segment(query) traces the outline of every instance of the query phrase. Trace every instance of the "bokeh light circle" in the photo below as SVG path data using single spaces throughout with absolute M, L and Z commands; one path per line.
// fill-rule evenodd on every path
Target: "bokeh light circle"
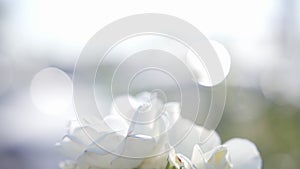
M 31 82 L 30 93 L 32 101 L 38 110 L 44 113 L 53 115 L 63 113 L 72 105 L 72 82 L 68 75 L 64 72 L 57 68 L 51 67 L 43 69 L 36 74 L 34 76 Z

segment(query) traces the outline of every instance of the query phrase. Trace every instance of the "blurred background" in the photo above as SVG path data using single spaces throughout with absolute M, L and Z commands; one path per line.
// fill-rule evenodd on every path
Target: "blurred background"
M 217 129 L 224 142 L 233 137 L 241 137 L 249 139 L 256 143 L 261 153 L 265 169 L 297 169 L 300 165 L 300 53 L 300 0 L 239 0 L 217 1 L 160 1 L 156 0 L 145 2 L 136 0 L 122 1 L 82 1 L 60 0 L 0 0 L 0 168 L 11 169 L 56 169 L 63 157 L 53 149 L 54 144 L 63 136 L 67 129 L 68 121 L 76 117 L 72 105 L 72 76 L 76 60 L 87 41 L 99 30 L 104 26 L 118 19 L 129 15 L 147 12 L 169 14 L 185 20 L 194 25 L 210 39 L 221 42 L 228 50 L 231 55 L 231 70 L 227 79 L 227 100 L 223 117 Z

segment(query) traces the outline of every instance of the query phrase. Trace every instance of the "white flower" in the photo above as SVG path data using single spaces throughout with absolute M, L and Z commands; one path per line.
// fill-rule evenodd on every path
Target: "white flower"
M 176 153 L 180 153 L 188 159 L 191 159 L 192 163 L 199 169 L 262 169 L 262 160 L 260 155 L 256 147 L 253 143 L 248 140 L 244 139 L 236 138 L 230 140 L 221 145 L 221 140 L 219 136 L 215 131 L 211 131 L 204 128 L 200 126 L 193 124 L 193 122 L 189 120 L 181 118 L 178 119 L 173 128 L 168 132 L 170 142 L 172 145 L 172 141 L 177 140 L 184 135 L 188 128 L 192 125 L 194 126 L 181 143 L 175 146 Z
M 63 162 L 59 165 L 63 169 L 131 169 L 135 168 L 144 169 L 169 169 L 173 168 L 188 169 L 262 169 L 262 161 L 259 153 L 254 144 L 247 140 L 243 139 L 232 139 L 221 145 L 221 139 L 217 133 L 194 124 L 192 121 L 185 119 L 180 116 L 180 107 L 178 103 L 164 103 L 156 97 L 156 95 L 145 92 L 140 94 L 135 97 L 127 96 L 122 96 L 117 98 L 112 105 L 111 113 L 102 119 L 90 118 L 94 120 L 85 119 L 85 123 L 81 126 L 77 120 L 71 124 L 68 134 L 56 146 L 72 160 Z
M 251 142 L 245 139 L 236 138 L 228 141 L 224 144 L 218 146 L 207 152 L 203 152 L 199 145 L 195 145 L 193 150 L 192 161 L 197 168 L 202 169 L 262 169 L 262 161 L 259 153 L 255 145 Z
M 165 146 L 168 144 L 166 131 L 173 125 L 179 116 L 179 112 L 175 112 L 176 103 L 170 103 L 164 104 L 152 94 L 148 93 L 142 93 L 136 98 L 130 97 L 129 99 L 131 106 L 127 103 L 129 98 L 121 97 L 116 99 L 112 107 L 111 113 L 102 120 L 93 120 L 94 122 L 87 121 L 85 125 L 80 126 L 78 121 L 73 122 L 68 133 L 57 146 L 66 155 L 75 162 L 63 162 L 60 167 L 66 169 L 70 168 L 83 169 L 86 167 L 120 169 L 118 168 L 130 169 L 138 167 L 142 163 L 144 158 L 150 157 L 167 150 L 165 150 Z M 154 115 L 158 114 L 159 112 L 160 118 L 154 122 L 148 121 L 152 119 Z M 144 124 L 138 122 L 144 122 L 142 121 L 148 122 Z

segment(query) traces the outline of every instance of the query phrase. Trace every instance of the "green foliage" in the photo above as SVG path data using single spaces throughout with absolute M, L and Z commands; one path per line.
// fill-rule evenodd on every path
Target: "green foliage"
M 295 169 L 299 168 L 300 164 L 300 109 L 292 105 L 276 104 L 265 99 L 260 93 L 251 91 L 243 91 L 243 93 L 233 94 L 237 90 L 233 89 L 229 91 L 228 95 L 235 95 L 230 98 L 226 106 L 226 109 L 222 120 L 217 129 L 222 138 L 223 142 L 231 138 L 238 137 L 246 138 L 254 142 L 257 146 L 263 158 L 264 169 Z M 255 112 L 257 107 L 262 105 L 259 112 Z M 235 107 L 244 107 L 236 110 Z M 259 103 L 259 105 L 254 104 L 252 103 Z M 242 112 L 249 112 L 248 114 Z

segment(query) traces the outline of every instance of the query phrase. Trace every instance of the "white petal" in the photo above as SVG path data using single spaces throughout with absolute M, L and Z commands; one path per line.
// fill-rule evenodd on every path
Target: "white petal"
M 253 143 L 248 140 L 244 139 L 235 138 L 228 141 L 224 144 L 228 149 L 233 165 L 233 169 L 261 169 L 262 167 L 262 160 L 260 155 L 256 147 Z
M 151 136 L 158 138 L 159 137 L 160 137 L 168 132 L 175 124 L 180 117 L 180 107 L 179 103 L 171 102 L 166 104 L 165 103 L 165 108 L 163 113 L 161 115 L 158 120 L 154 121 L 155 128 L 153 129 L 155 134 Z
M 94 140 L 100 136 L 101 136 L 101 133 L 96 132 L 95 130 L 90 127 L 86 126 L 87 127 L 80 127 L 73 129 L 72 134 L 64 136 L 61 142 L 56 145 L 58 150 L 67 156 L 72 159 L 76 159 L 80 153 L 82 153 L 86 146 L 92 143 L 93 141 Z
M 84 150 L 84 145 L 81 144 L 77 141 L 72 140 L 72 138 L 68 136 L 65 136 L 61 142 L 56 144 L 56 147 L 58 151 L 59 151 L 66 156 L 74 160 L 75 160 L 80 153 Z
M 79 127 L 73 130 L 75 131 L 71 134 L 71 137 L 76 138 L 79 142 L 80 143 L 84 145 L 88 145 L 92 143 L 93 141 L 94 140 L 98 138 L 99 136 L 99 132 L 98 132 L 94 129 L 88 126 L 84 126 L 86 127 Z
M 205 158 L 208 159 L 206 164 L 206 168 L 211 169 L 231 169 L 232 167 L 232 165 L 227 148 L 223 146 L 218 146 L 209 152 L 205 154 Z
M 168 153 L 167 152 L 160 155 L 149 158 L 144 159 L 142 164 L 137 168 L 142 169 L 165 169 L 167 165 L 168 159 Z
M 135 164 L 131 164 L 131 161 L 129 160 L 122 164 L 119 163 L 119 158 L 117 163 L 112 161 L 117 157 L 111 154 L 104 155 L 100 155 L 92 152 L 86 152 L 80 156 L 79 157 L 77 160 L 79 164 L 85 165 L 99 167 L 97 168 L 113 169 L 122 168 L 127 169 L 131 169 L 139 164 L 140 163 Z
M 110 169 L 120 169 L 118 168 L 130 169 L 135 168 L 141 164 L 142 160 L 140 159 L 136 159 L 126 158 L 114 155 L 115 154 L 99 154 L 94 152 L 86 151 L 86 152 L 80 155 L 78 159 L 77 158 L 78 163 L 101 168 Z
M 193 149 L 195 144 L 199 144 L 201 148 L 201 149 L 204 153 L 210 150 L 219 145 L 221 141 L 220 138 L 216 132 L 208 130 L 200 126 L 196 125 L 195 125 L 189 120 L 180 118 L 169 132 L 169 139 L 172 146 L 175 146 L 176 152 L 181 153 L 189 158 L 191 158 Z
M 169 124 L 168 128 L 170 128 L 174 126 L 177 121 L 180 117 L 180 112 L 181 112 L 180 108 L 180 104 L 176 102 L 172 102 L 165 104 L 165 112 L 167 113 L 164 113 L 166 116 L 169 123 Z
M 199 145 L 196 144 L 194 147 L 192 156 L 191 160 L 196 167 L 200 169 L 206 168 L 205 167 L 205 165 L 206 161 L 204 157 L 204 155 Z
M 76 169 L 77 166 L 76 162 L 72 161 L 64 161 L 60 163 L 59 166 L 61 169 Z
M 115 133 L 110 133 L 112 134 L 107 133 L 101 137 L 94 143 L 89 146 L 80 156 L 78 160 L 82 163 L 94 166 L 105 168 L 134 168 L 138 166 L 143 161 L 140 159 L 133 159 L 136 158 L 140 158 L 150 156 L 154 150 L 156 143 L 154 139 L 148 136 L 141 135 L 131 136 L 125 138 Z M 128 159 L 121 156 L 129 157 Z
M 121 168 L 128 169 L 136 168 L 142 161 L 143 160 L 126 158 L 112 154 L 113 153 L 121 153 L 121 152 L 117 150 L 123 150 L 120 148 L 124 148 L 124 146 L 120 146 L 124 143 L 123 142 L 119 142 L 121 143 L 114 145 L 115 149 L 107 151 L 107 149 L 102 149 L 101 146 L 95 145 L 91 146 L 82 153 L 77 160 L 79 162 L 78 163 L 101 168 L 110 169 L 117 169 Z
M 105 123 L 109 126 L 112 131 L 117 131 L 117 133 L 124 136 L 127 135 L 127 131 L 129 127 L 129 126 L 125 120 L 119 115 L 109 115 L 104 118 Z
M 99 149 L 103 149 L 105 151 L 109 153 L 110 152 L 115 152 L 116 149 L 120 143 L 124 140 L 124 136 L 117 134 L 115 133 L 117 132 L 102 132 L 104 133 L 99 133 L 98 138 L 91 143 L 87 148 L 87 150 L 90 150 L 95 149 L 95 150 L 91 152 L 97 152 L 97 150 L 99 150 L 101 155 L 103 151 Z
M 156 141 L 153 138 L 141 135 L 137 135 L 134 137 L 127 137 L 126 140 L 124 147 L 124 151 L 122 154 L 122 155 L 134 158 L 143 158 L 151 156 L 153 151 L 154 151 L 156 145 Z
M 176 156 L 174 149 L 171 149 L 170 145 L 167 142 L 164 137 L 163 139 L 159 140 L 159 141 L 157 144 L 156 149 L 154 152 L 160 155 L 158 155 L 152 154 L 156 156 L 154 156 L 149 158 L 145 158 L 142 163 L 138 168 L 141 169 L 165 169 L 170 158 L 175 158 L 175 154 Z

